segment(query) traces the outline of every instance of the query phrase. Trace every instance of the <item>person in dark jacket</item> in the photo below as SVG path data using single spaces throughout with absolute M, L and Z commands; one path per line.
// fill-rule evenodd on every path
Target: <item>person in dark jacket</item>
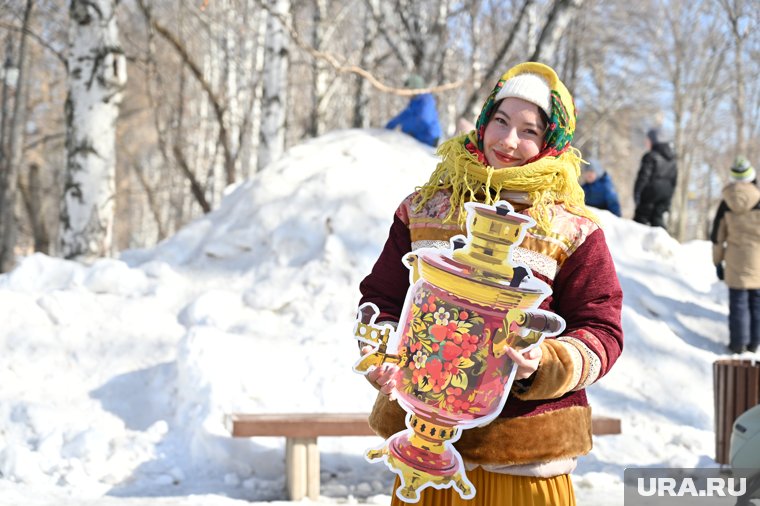
M 757 186 L 756 171 L 746 159 L 738 157 L 731 169 L 729 184 L 722 191 L 723 199 L 716 213 L 712 229 L 713 256 L 717 277 L 725 282 L 729 289 L 729 350 L 734 353 L 742 353 L 745 349 L 754 353 L 760 344 L 760 254 L 760 190 Z
M 588 164 L 583 166 L 582 173 L 583 183 L 581 185 L 585 195 L 585 205 L 609 211 L 619 217 L 621 216 L 620 206 L 618 196 L 610 177 L 597 160 L 591 159 Z
M 384 128 L 392 130 L 400 126 L 402 131 L 429 146 L 436 147 L 442 134 L 437 112 L 435 98 L 429 93 L 412 96 L 406 108 L 388 122 Z M 411 75 L 404 84 L 408 88 L 415 89 L 424 88 L 424 82 L 419 75 Z
M 642 158 L 639 170 L 634 187 L 634 201 L 636 205 L 634 220 L 640 223 L 665 228 L 663 214 L 669 211 L 677 180 L 677 173 L 676 156 L 669 143 L 659 141 L 657 129 L 652 129 L 647 134 L 650 149 Z

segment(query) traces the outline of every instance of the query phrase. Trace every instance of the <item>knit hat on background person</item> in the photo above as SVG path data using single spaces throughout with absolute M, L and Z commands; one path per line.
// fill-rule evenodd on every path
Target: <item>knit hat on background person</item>
M 594 172 L 597 178 L 602 176 L 604 172 L 599 161 L 595 159 L 591 159 L 587 160 L 588 163 L 582 166 L 582 172 Z
M 534 73 L 524 73 L 512 77 L 505 81 L 501 89 L 496 95 L 494 100 L 497 102 L 506 98 L 518 98 L 527 101 L 536 105 L 545 113 L 547 117 L 551 117 L 551 90 L 547 81 L 544 77 Z
M 730 177 L 733 182 L 752 182 L 756 177 L 756 172 L 748 160 L 742 156 L 738 156 L 730 170 Z
M 404 84 L 405 87 L 411 89 L 418 89 L 425 88 L 425 81 L 420 75 L 416 74 L 410 74 L 407 78 Z
M 653 128 L 649 130 L 648 131 L 646 135 L 647 137 L 653 145 L 658 143 L 660 134 L 658 129 L 657 128 Z

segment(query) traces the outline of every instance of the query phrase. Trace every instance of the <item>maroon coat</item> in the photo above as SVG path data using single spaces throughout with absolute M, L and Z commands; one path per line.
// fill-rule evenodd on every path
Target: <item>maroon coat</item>
M 622 292 L 602 230 L 589 219 L 573 215 L 557 204 L 553 209 L 552 234 L 541 234 L 535 228 L 528 231 L 524 240 L 514 251 L 514 259 L 529 266 L 535 275 L 552 287 L 553 293 L 542 303 L 541 308 L 551 310 L 564 318 L 567 326 L 562 336 L 543 340 L 541 363 L 528 388 L 517 382 L 499 418 L 484 427 L 465 431 L 457 446 L 466 461 L 496 465 L 519 464 L 548 461 L 587 453 L 591 447 L 591 417 L 584 389 L 609 371 L 621 352 L 623 341 L 621 321 Z M 409 270 L 401 263 L 401 257 L 413 249 L 429 246 L 447 247 L 449 237 L 465 232 L 455 223 L 443 223 L 448 208 L 448 194 L 442 192 L 416 211 L 409 196 L 397 209 L 386 244 L 372 271 L 361 283 L 362 302 L 373 302 L 382 311 L 378 321 L 398 321 L 409 285 Z M 380 394 L 369 423 L 385 438 L 403 428 L 403 409 Z M 541 444 L 527 444 L 529 433 L 541 434 Z M 513 201 L 517 211 L 530 214 L 530 208 Z

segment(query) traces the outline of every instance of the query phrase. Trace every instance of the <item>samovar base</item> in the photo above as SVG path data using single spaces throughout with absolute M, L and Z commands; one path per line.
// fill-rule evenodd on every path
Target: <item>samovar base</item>
M 456 433 L 456 429 L 446 429 L 450 435 L 445 439 L 430 437 L 430 423 L 426 424 L 418 419 L 415 427 L 398 433 L 388 439 L 383 447 L 367 451 L 366 457 L 370 461 L 382 459 L 390 469 L 399 476 L 401 483 L 395 493 L 400 500 L 409 503 L 419 502 L 419 491 L 429 486 L 439 489 L 453 486 L 464 500 L 475 496 L 474 487 L 468 479 L 460 455 L 448 440 Z M 412 417 L 413 423 L 416 417 Z

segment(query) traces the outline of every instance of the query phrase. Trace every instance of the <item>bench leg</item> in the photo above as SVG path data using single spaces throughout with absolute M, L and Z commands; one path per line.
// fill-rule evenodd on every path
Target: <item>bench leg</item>
M 290 501 L 299 501 L 306 496 L 313 500 L 317 500 L 319 496 L 320 482 L 319 453 L 316 438 L 295 438 L 287 437 L 286 442 L 286 484 Z
M 307 495 L 311 500 L 316 501 L 319 499 L 321 478 L 320 473 L 320 456 L 316 438 L 308 441 L 307 448 Z

